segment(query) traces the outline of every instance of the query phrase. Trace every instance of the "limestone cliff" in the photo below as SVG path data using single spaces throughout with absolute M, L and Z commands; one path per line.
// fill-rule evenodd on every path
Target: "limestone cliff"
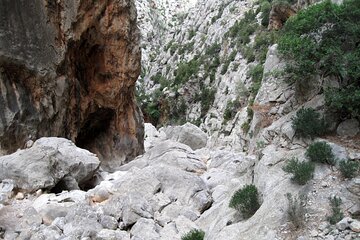
M 98 154 L 105 168 L 113 168 L 143 152 L 143 126 L 142 117 L 134 99 L 135 83 L 140 72 L 140 63 L 141 55 L 139 45 L 140 35 L 136 23 L 137 14 L 134 2 L 130 0 L 116 0 L 82 1 L 77 0 L 45 1 L 38 0 L 30 1 L 15 1 L 5 0 L 0 2 L 0 119 L 0 139 L 1 149 L 6 152 L 12 152 L 21 147 L 29 140 L 34 140 L 42 136 L 62 136 L 70 139 L 80 146 Z

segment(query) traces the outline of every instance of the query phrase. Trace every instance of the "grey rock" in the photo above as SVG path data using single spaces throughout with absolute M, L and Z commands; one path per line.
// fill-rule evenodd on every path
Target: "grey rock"
M 124 231 L 116 230 L 102 229 L 101 231 L 97 233 L 95 240 L 130 240 L 130 235 L 128 232 Z
M 341 231 L 343 231 L 348 228 L 349 228 L 349 223 L 351 222 L 351 218 L 346 217 L 344 218 L 340 221 L 337 223 L 336 224 L 336 228 Z
M 154 221 L 155 220 L 140 218 L 132 228 L 130 232 L 133 237 L 132 238 L 132 239 L 143 240 L 157 240 L 161 239 L 157 229 L 157 227 Z
M 112 230 L 116 230 L 118 226 L 118 221 L 113 217 L 106 215 L 102 215 L 100 218 L 100 222 L 103 227 L 103 228 Z
M 359 233 L 360 231 L 360 221 L 353 219 L 351 223 L 350 224 L 350 229 L 355 232 Z
M 94 238 L 98 232 L 102 230 L 103 228 L 99 221 L 98 216 L 94 209 L 89 206 L 81 204 L 78 204 L 71 208 L 71 209 L 65 217 L 65 224 L 63 228 L 63 231 L 66 236 L 70 236 L 75 238 L 86 237 Z
M 42 222 L 41 216 L 37 212 L 34 208 L 26 204 L 17 205 L 13 205 L 5 206 L 0 209 L 0 228 L 9 231 L 20 232 L 24 231 L 33 227 L 39 227 Z
M 358 196 L 360 196 L 360 177 L 356 177 L 356 178 L 351 179 L 348 183 L 346 187 L 350 192 Z
M 52 137 L 50 138 L 42 138 L 36 141 L 32 147 L 28 149 L 20 150 L 10 155 L 0 157 L 0 164 L 3 166 L 0 170 L 0 180 L 8 179 L 13 179 L 19 189 L 23 189 L 24 191 L 33 192 L 39 189 L 50 189 L 64 179 L 68 179 L 60 184 L 62 188 L 68 190 L 75 188 L 74 181 L 76 181 L 77 185 L 81 185 L 91 178 L 99 166 L 100 162 L 96 156 L 88 151 L 77 147 L 70 140 Z M 72 178 L 71 185 L 66 185 L 69 181 Z
M 12 197 L 14 188 L 16 187 L 14 180 L 10 179 L 5 179 L 1 181 L 0 186 L 0 204 L 2 204 L 7 203 L 10 198 Z
M 349 119 L 340 123 L 338 127 L 337 128 L 337 134 L 344 137 L 352 137 L 356 135 L 360 130 L 359 127 L 359 122 L 355 119 Z
M 165 132 L 168 139 L 171 139 L 187 145 L 192 149 L 194 150 L 202 148 L 206 146 L 207 142 L 207 135 L 201 129 L 194 125 L 190 123 L 187 123 L 181 126 L 169 127 L 168 127 L 164 129 Z

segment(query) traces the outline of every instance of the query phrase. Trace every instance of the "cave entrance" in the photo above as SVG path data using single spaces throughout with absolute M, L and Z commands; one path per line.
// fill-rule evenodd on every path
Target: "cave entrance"
M 105 108 L 101 108 L 96 111 L 90 114 L 80 130 L 76 138 L 75 143 L 78 147 L 87 149 L 91 148 L 92 143 L 93 143 L 100 134 L 106 132 L 109 128 L 112 121 L 115 115 L 115 111 L 113 109 Z

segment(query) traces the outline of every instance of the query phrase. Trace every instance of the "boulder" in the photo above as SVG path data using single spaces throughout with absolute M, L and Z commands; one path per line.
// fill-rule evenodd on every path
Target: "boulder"
M 339 124 L 336 131 L 339 136 L 346 137 L 352 137 L 358 134 L 360 130 L 359 127 L 359 122 L 355 119 L 347 119 Z
M 15 181 L 17 188 L 27 192 L 34 192 L 40 189 L 51 189 L 57 186 L 57 191 L 65 190 L 69 190 L 86 185 L 88 180 L 91 179 L 97 169 L 99 168 L 100 162 L 96 156 L 88 151 L 77 147 L 69 140 L 61 138 L 49 137 L 51 138 L 42 138 L 36 141 L 32 147 L 28 149 L 20 150 L 10 155 L 0 157 L 0 163 L 2 167 L 0 170 L 0 180 L 11 179 Z M 67 184 L 71 178 L 71 184 Z
M 194 125 L 190 123 L 186 123 L 185 125 L 179 126 L 172 127 L 172 126 L 165 128 L 164 131 L 165 132 L 168 139 L 171 139 L 187 145 L 192 149 L 194 150 L 202 148 L 206 146 L 207 142 L 207 135 L 201 129 Z

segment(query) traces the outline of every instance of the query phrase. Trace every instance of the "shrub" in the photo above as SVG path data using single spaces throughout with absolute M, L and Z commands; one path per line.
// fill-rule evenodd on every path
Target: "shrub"
M 355 177 L 359 173 L 360 165 L 358 162 L 354 161 L 346 160 L 347 161 L 343 160 L 345 161 L 341 161 L 339 165 L 339 168 L 342 174 L 345 178 L 351 178 Z
M 319 75 L 323 77 L 334 76 L 339 80 L 341 87 L 334 91 L 339 91 L 345 107 L 346 107 L 347 97 L 353 95 L 341 90 L 343 87 L 353 85 L 358 91 L 360 88 L 358 82 L 360 75 L 359 67 L 360 57 L 360 50 L 358 46 L 358 42 L 360 31 L 359 19 L 360 11 L 360 1 L 356 0 L 345 0 L 342 5 L 337 5 L 330 2 L 332 1 L 324 1 L 318 4 L 314 4 L 307 8 L 298 12 L 296 16 L 289 18 L 284 27 L 282 36 L 279 41 L 279 51 L 287 61 L 287 71 L 288 79 L 292 81 L 303 82 L 311 83 L 315 74 Z M 336 105 L 337 101 L 333 101 L 331 98 L 327 100 L 329 106 Z M 360 112 L 360 106 L 358 103 L 351 108 L 357 112 Z
M 304 226 L 305 216 L 306 210 L 304 206 L 306 202 L 306 196 L 301 195 L 300 197 L 294 197 L 289 193 L 287 193 L 286 196 L 288 200 L 288 209 L 287 211 L 289 220 L 291 221 L 296 228 L 299 228 Z
M 292 120 L 292 126 L 295 131 L 296 135 L 302 138 L 310 138 L 312 139 L 317 136 L 320 136 L 326 133 L 327 128 L 327 124 L 325 122 L 324 118 L 320 118 L 320 114 L 315 111 L 314 109 L 310 108 L 302 108 L 297 112 L 295 117 Z
M 326 163 L 332 165 L 336 164 L 335 163 L 335 157 L 332 151 L 332 149 L 330 145 L 328 143 L 324 142 L 315 142 L 311 144 L 310 144 L 307 150 L 306 151 L 305 156 L 311 161 L 315 162 Z
M 183 236 L 182 235 L 181 240 L 203 240 L 205 235 L 205 233 L 201 230 L 195 229 L 193 230 L 192 230 Z
M 245 218 L 249 218 L 250 217 L 258 210 L 260 206 L 258 198 L 258 193 L 257 189 L 255 185 L 244 185 L 246 186 L 241 189 L 237 190 L 232 197 L 229 204 L 229 207 L 233 208 L 242 213 Z
M 252 67 L 251 67 L 247 73 L 248 77 L 251 77 L 252 81 L 252 84 L 250 90 L 253 96 L 256 96 L 261 86 L 261 82 L 262 80 L 264 67 L 260 64 L 257 65 Z
M 238 107 L 239 107 L 239 103 L 238 100 L 234 100 L 236 101 L 228 101 L 226 107 L 225 111 L 224 112 L 224 122 L 226 122 L 231 119 L 236 115 Z
M 339 197 L 334 196 L 329 198 L 330 205 L 332 209 L 332 215 L 328 217 L 328 222 L 329 220 L 330 224 L 335 224 L 341 220 L 344 216 L 343 212 L 341 210 L 340 206 L 342 202 L 341 198 Z
M 177 85 L 186 83 L 190 78 L 192 76 L 198 73 L 199 69 L 199 61 L 195 59 L 193 59 L 188 62 L 181 62 L 177 65 L 177 69 L 175 71 L 175 75 L 174 84 Z
M 308 181 L 312 179 L 314 170 L 315 168 L 313 163 L 309 162 L 300 162 L 297 158 L 294 158 L 290 159 L 286 166 L 282 167 L 285 172 L 292 173 L 293 175 L 294 176 L 290 179 L 300 185 L 305 185 Z
M 191 40 L 196 34 L 195 30 L 194 29 L 190 29 L 192 30 L 189 30 L 188 40 Z
M 206 88 L 202 90 L 201 93 L 200 98 L 201 96 L 201 116 L 204 116 L 210 108 L 213 103 L 215 99 L 215 97 L 216 89 L 210 88 Z

